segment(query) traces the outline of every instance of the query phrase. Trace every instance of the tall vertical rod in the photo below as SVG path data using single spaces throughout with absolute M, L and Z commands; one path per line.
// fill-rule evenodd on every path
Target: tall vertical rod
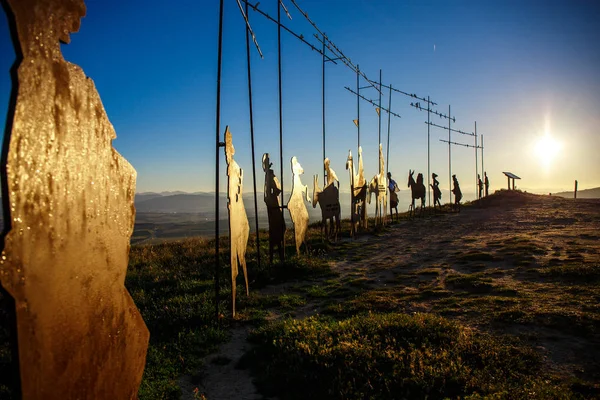
M 249 27 L 247 24 L 246 35 L 246 43 L 247 65 L 248 85 L 249 107 L 249 111 L 251 143 L 252 165 L 253 178 L 254 200 L 255 221 L 256 235 L 256 247 L 258 268 L 261 264 L 260 255 L 260 242 L 259 233 L 258 210 L 257 191 L 255 161 L 254 131 L 253 116 L 252 86 L 251 71 L 251 64 Z M 249 21 L 249 6 L 247 2 L 245 4 L 245 13 Z
M 281 13 L 281 7 L 280 0 L 276 0 L 277 4 L 277 11 L 278 33 L 277 37 L 278 39 L 278 94 L 279 116 L 280 161 L 281 192 L 281 206 L 282 220 L 285 220 L 284 195 L 284 177 L 283 173 L 284 169 L 283 164 L 283 133 L 282 110 L 282 83 L 281 60 L 281 25 L 280 21 Z M 284 249 L 283 254 L 285 259 L 285 225 L 282 224 L 283 237 L 284 237 L 283 245 Z
M 360 99 L 359 95 L 360 87 L 359 76 L 360 78 L 359 71 L 359 66 L 358 64 L 356 69 L 357 75 L 357 125 L 357 130 L 358 148 L 360 148 Z
M 325 113 L 325 68 L 326 61 L 325 59 L 326 45 L 325 47 L 326 39 L 324 33 L 322 36 L 323 41 L 322 56 L 322 130 L 323 138 L 322 136 L 323 144 L 322 143 L 323 150 L 323 161 L 326 157 L 326 136 Z M 323 163 L 323 177 L 324 181 L 323 185 L 325 186 L 327 181 L 325 166 Z
M 482 168 L 481 166 L 482 173 L 485 172 L 484 167 L 484 138 L 482 133 L 481 138 L 481 162 Z
M 450 204 L 452 204 L 452 180 L 451 175 L 452 177 L 451 166 L 451 108 L 449 104 L 448 123 L 449 125 L 448 130 L 448 150 L 449 172 L 449 177 L 450 193 L 449 191 Z
M 427 140 L 428 138 L 427 144 L 428 164 L 427 171 L 428 181 L 429 183 L 431 178 L 430 163 L 430 119 L 431 105 L 430 98 L 428 95 L 427 104 L 427 115 L 428 119 L 427 130 Z M 430 208 L 431 206 L 431 186 L 432 185 L 428 184 L 428 202 Z
M 477 185 L 479 184 L 478 175 L 479 177 L 478 166 L 478 160 L 477 131 L 477 123 L 475 120 L 475 156 L 476 176 L 476 191 L 477 195 L 479 193 L 479 189 Z M 483 170 L 482 173 L 483 175 Z
M 388 113 L 388 117 L 387 138 L 387 144 L 386 165 L 386 178 L 389 171 L 389 155 L 390 141 L 391 119 L 391 106 L 392 90 L 392 86 L 390 83 L 389 92 Z
M 379 100 L 378 105 L 379 109 L 378 116 L 378 145 L 381 144 L 381 110 L 382 90 L 382 71 L 380 68 L 379 81 Z
M 219 290 L 220 286 L 219 279 L 219 266 L 220 262 L 219 245 L 219 195 L 220 151 L 221 146 L 220 137 L 220 117 L 221 95 L 222 45 L 223 20 L 224 8 L 224 0 L 220 0 L 219 24 L 218 37 L 217 81 L 216 108 L 216 138 L 215 155 L 216 159 L 215 180 L 215 214 L 216 218 L 215 229 L 215 315 L 218 322 L 219 316 Z

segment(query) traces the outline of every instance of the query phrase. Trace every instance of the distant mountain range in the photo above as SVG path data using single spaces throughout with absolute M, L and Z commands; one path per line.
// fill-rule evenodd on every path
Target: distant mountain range
M 594 188 L 582 190 L 578 190 L 577 193 L 577 198 L 600 198 L 600 187 L 596 187 L 598 188 Z M 551 195 L 558 196 L 568 198 L 573 198 L 574 196 L 574 192 L 572 191 L 568 191 L 566 192 L 554 193 Z

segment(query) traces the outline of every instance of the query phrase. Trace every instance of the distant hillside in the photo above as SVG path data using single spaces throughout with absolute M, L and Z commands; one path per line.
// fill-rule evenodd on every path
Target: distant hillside
M 582 190 L 578 190 L 577 194 L 577 198 L 600 198 L 600 187 L 595 188 Z M 553 195 L 568 198 L 573 198 L 574 193 L 572 192 L 574 191 L 566 191 L 568 192 L 553 193 Z
M 137 194 L 135 200 L 136 210 L 139 212 L 177 213 L 214 213 L 214 194 L 205 193 L 193 194 L 181 194 L 165 195 L 154 193 L 148 193 L 146 194 Z M 226 199 L 223 194 L 221 204 L 225 204 Z

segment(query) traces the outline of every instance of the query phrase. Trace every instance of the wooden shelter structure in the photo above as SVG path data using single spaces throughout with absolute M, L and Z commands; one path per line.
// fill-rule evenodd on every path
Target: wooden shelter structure
M 517 179 L 521 179 L 521 178 L 510 172 L 503 172 L 503 174 L 507 176 L 508 180 L 508 190 L 511 190 L 511 178 L 512 180 L 512 190 L 515 190 L 515 180 Z

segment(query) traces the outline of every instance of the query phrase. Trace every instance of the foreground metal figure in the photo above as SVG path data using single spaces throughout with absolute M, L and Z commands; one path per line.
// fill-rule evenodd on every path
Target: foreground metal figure
M 306 236 L 309 220 L 308 212 L 304 201 L 310 202 L 310 198 L 308 196 L 308 187 L 301 182 L 301 175 L 305 172 L 295 156 L 291 158 L 291 166 L 293 177 L 292 192 L 287 207 L 294 226 L 295 241 L 297 253 L 300 256 L 300 248 L 303 242 L 307 247 L 306 240 Z
M 228 201 L 230 243 L 230 261 L 232 281 L 232 313 L 235 317 L 236 289 L 237 285 L 236 280 L 238 273 L 238 262 L 242 267 L 245 280 L 247 296 L 249 294 L 248 277 L 245 257 L 249 235 L 249 223 L 242 199 L 243 189 L 243 171 L 233 158 L 235 152 L 229 127 L 227 127 L 225 134 L 225 151 L 227 167 L 228 183 L 228 189 L 227 193 Z
M 1 284 L 15 298 L 18 338 L 22 399 L 136 399 L 144 368 L 149 333 L 124 284 L 135 215 L 134 200 L 136 172 L 128 162 L 113 149 L 111 142 L 116 136 L 93 83 L 78 66 L 64 61 L 58 40 L 68 43 L 70 33 L 78 30 L 86 5 L 80 0 L 7 0 L 17 28 L 16 53 L 24 55 L 18 70 L 18 90 L 14 114 L 6 167 L 12 229 L 6 235 L 0 271 Z

